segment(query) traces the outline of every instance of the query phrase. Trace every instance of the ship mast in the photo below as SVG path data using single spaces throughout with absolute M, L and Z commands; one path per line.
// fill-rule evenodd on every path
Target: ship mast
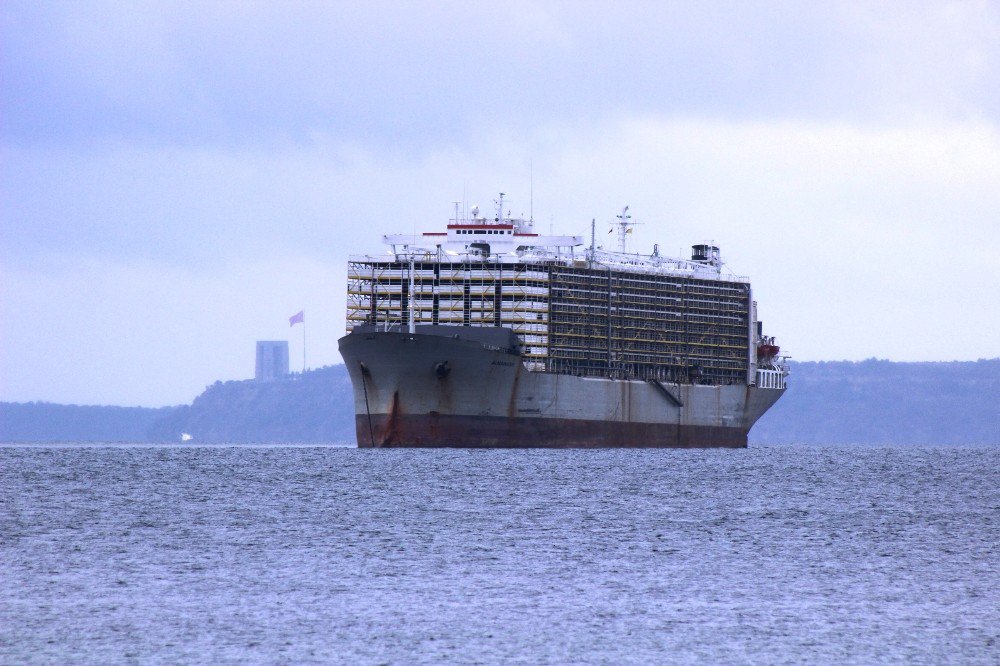
M 631 215 L 628 214 L 629 207 L 627 204 L 623 209 L 621 214 L 617 215 L 619 228 L 619 241 L 620 253 L 625 254 L 626 235 L 631 231 L 630 227 L 634 226 L 635 223 L 631 222 Z

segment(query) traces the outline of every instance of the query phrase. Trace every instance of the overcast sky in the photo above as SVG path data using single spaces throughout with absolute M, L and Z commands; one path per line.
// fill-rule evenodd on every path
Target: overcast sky
M 288 316 L 305 309 L 309 366 L 340 363 L 336 341 L 343 333 L 347 254 L 381 251 L 381 233 L 443 228 L 456 199 L 489 206 L 498 191 L 507 192 L 513 214 L 527 212 L 533 171 L 535 219 L 556 232 L 585 234 L 592 216 L 604 227 L 626 203 L 640 223 L 632 249 L 650 250 L 654 242 L 673 254 L 702 240 L 715 240 L 733 272 L 751 277 L 766 331 L 799 360 L 949 360 L 1000 357 L 1000 5 L 989 2 L 482 3 L 324 2 L 6 2 L 0 3 L 0 344 L 0 400 L 158 406 L 188 402 L 213 381 L 252 377 L 256 339 L 289 339 L 294 370 L 301 366 L 301 327 L 289 329 Z

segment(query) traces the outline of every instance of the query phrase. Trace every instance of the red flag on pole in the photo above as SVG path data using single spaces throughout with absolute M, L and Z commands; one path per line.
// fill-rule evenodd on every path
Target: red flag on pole
M 304 310 L 293 315 L 289 319 L 290 326 L 293 326 L 297 323 L 304 323 Z

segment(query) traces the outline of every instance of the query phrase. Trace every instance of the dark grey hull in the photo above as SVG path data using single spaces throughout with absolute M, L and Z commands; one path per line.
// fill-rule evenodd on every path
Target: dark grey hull
M 500 329 L 488 334 L 496 339 L 475 339 L 478 331 L 455 326 L 455 338 L 443 327 L 434 327 L 432 332 L 355 331 L 338 341 L 353 384 L 359 447 L 745 447 L 751 426 L 781 395 L 784 389 L 762 389 L 746 385 L 718 386 L 663 384 L 527 371 L 517 354 L 503 347 Z

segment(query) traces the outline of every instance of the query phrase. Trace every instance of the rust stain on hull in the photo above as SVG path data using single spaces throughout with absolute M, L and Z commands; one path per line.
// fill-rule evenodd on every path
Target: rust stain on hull
M 392 447 L 405 446 L 401 443 L 406 439 L 402 436 L 401 427 L 401 418 L 399 406 L 399 393 L 395 390 L 393 397 L 391 408 L 388 415 L 371 415 L 375 425 L 375 431 L 378 435 L 379 447 Z

